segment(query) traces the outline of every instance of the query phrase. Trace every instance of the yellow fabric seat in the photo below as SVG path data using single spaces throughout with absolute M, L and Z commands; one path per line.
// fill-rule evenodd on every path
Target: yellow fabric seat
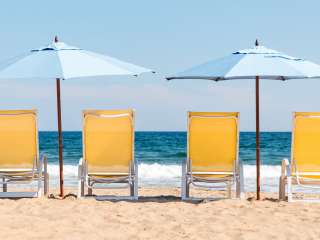
M 78 172 L 87 173 L 87 176 L 79 176 L 82 182 L 87 184 L 90 192 L 94 188 L 99 188 L 98 184 L 105 180 L 123 181 L 124 177 L 128 176 L 128 183 L 130 187 L 131 195 L 133 198 L 137 198 L 137 177 L 135 173 L 137 169 L 137 165 L 134 160 L 134 110 L 85 110 L 83 113 L 83 161 L 80 167 L 82 170 Z M 79 191 L 79 196 L 81 197 L 84 190 L 81 186 L 81 194 Z M 86 178 L 88 182 L 85 181 Z
M 37 156 L 37 140 L 36 117 L 36 111 L 32 110 L 0 110 L 0 153 L 1 154 L 0 161 L 0 168 L 4 170 L 6 169 L 10 170 L 18 168 L 23 168 L 32 169 L 34 164 L 35 160 L 38 161 Z
M 280 178 L 279 195 L 280 200 L 285 198 L 285 186 L 288 185 L 288 201 L 294 201 L 292 193 L 292 184 L 297 184 L 303 187 L 311 187 L 320 188 L 320 116 L 320 112 L 293 112 L 293 122 L 291 154 L 291 158 L 290 163 L 284 160 L 282 164 L 282 174 Z
M 2 179 L 2 184 L 5 186 L 13 181 L 13 179 L 19 179 L 29 181 L 38 181 L 38 190 L 32 195 L 20 192 L 8 193 L 10 192 L 0 193 L 0 197 L 8 197 L 12 196 L 15 197 L 34 196 L 39 197 L 41 194 L 41 182 L 43 179 L 42 175 L 44 174 L 45 195 L 47 193 L 48 187 L 48 174 L 42 172 L 43 164 L 46 164 L 46 159 L 44 155 L 42 159 L 39 158 L 38 147 L 37 110 L 0 110 L 0 179 Z
M 183 172 L 182 183 L 182 198 L 189 198 L 189 185 L 192 184 L 195 186 L 207 187 L 198 183 L 202 181 L 207 183 L 211 181 L 212 183 L 225 181 L 228 186 L 239 180 L 240 176 L 240 163 L 238 159 L 238 135 L 239 137 L 238 121 L 239 113 L 235 112 L 188 112 L 188 156 L 186 161 L 182 168 Z M 240 197 L 240 182 L 237 185 L 237 196 Z

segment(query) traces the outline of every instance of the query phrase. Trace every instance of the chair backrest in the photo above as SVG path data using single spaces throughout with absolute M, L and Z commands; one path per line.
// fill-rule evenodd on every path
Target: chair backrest
M 0 170 L 10 170 L 14 171 L 15 169 L 26 170 L 31 170 L 37 162 L 39 160 L 38 155 L 38 141 L 37 118 L 37 110 L 0 110 Z
M 188 112 L 188 157 L 191 171 L 195 173 L 198 172 L 234 172 L 238 159 L 238 140 L 239 136 L 238 129 L 238 121 L 239 113 L 235 112 Z
M 320 172 L 320 112 L 295 112 L 293 117 L 292 148 L 292 158 L 293 162 L 292 167 L 292 172 Z
M 88 165 L 88 170 L 89 174 L 120 173 L 129 173 L 130 165 L 134 160 L 134 114 L 133 110 L 87 110 L 83 112 L 83 156 Z

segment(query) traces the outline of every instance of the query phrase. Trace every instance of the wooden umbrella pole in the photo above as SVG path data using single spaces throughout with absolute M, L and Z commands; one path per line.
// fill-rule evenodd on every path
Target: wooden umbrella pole
M 57 107 L 58 127 L 58 138 L 59 158 L 59 174 L 60 192 L 60 196 L 63 197 L 64 195 L 64 187 L 63 168 L 63 153 L 62 134 L 62 129 L 61 110 L 61 103 L 60 84 L 60 78 L 56 78 L 56 82 L 57 100 Z M 55 36 L 54 41 L 56 43 L 59 41 L 57 36 Z
M 260 127 L 259 104 L 259 76 L 256 76 L 256 84 L 255 82 L 256 88 L 256 174 L 257 180 L 256 178 L 257 184 L 257 200 L 260 200 Z
M 60 196 L 63 197 L 64 195 L 64 189 L 63 170 L 63 154 L 62 135 L 62 130 L 61 111 L 61 105 L 60 86 L 60 78 L 57 78 L 56 81 L 57 99 L 57 107 L 58 125 L 58 136 L 59 154 L 59 158 L 60 182 Z

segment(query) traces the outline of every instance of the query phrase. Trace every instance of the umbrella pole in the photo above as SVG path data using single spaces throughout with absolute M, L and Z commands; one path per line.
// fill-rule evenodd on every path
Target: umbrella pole
M 60 78 L 57 78 L 56 81 L 57 99 L 57 107 L 58 125 L 58 137 L 59 155 L 59 167 L 60 173 L 59 171 L 60 181 L 60 196 L 63 197 L 64 195 L 64 190 L 63 171 L 63 156 L 62 136 L 62 130 L 61 111 L 61 105 L 60 86 Z
M 256 174 L 257 180 L 256 178 L 257 184 L 257 200 L 260 200 L 260 127 L 259 104 L 259 76 L 256 76 L 256 81 L 255 85 L 256 89 Z

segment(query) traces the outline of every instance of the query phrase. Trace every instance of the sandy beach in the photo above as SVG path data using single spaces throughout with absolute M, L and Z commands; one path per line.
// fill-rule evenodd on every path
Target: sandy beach
M 37 199 L 0 200 L 1 221 L 0 234 L 0 239 L 145 239 L 320 239 L 319 221 L 320 204 L 278 202 L 276 193 L 263 194 L 263 201 L 253 201 L 253 194 L 248 193 L 244 201 L 236 200 L 198 201 L 182 202 L 179 198 L 179 188 L 144 188 L 139 190 L 141 196 L 139 201 L 98 201 L 93 198 L 77 199 L 71 194 L 76 192 L 68 189 L 69 194 L 64 200 L 44 197 Z M 203 196 L 206 192 L 192 191 Z

